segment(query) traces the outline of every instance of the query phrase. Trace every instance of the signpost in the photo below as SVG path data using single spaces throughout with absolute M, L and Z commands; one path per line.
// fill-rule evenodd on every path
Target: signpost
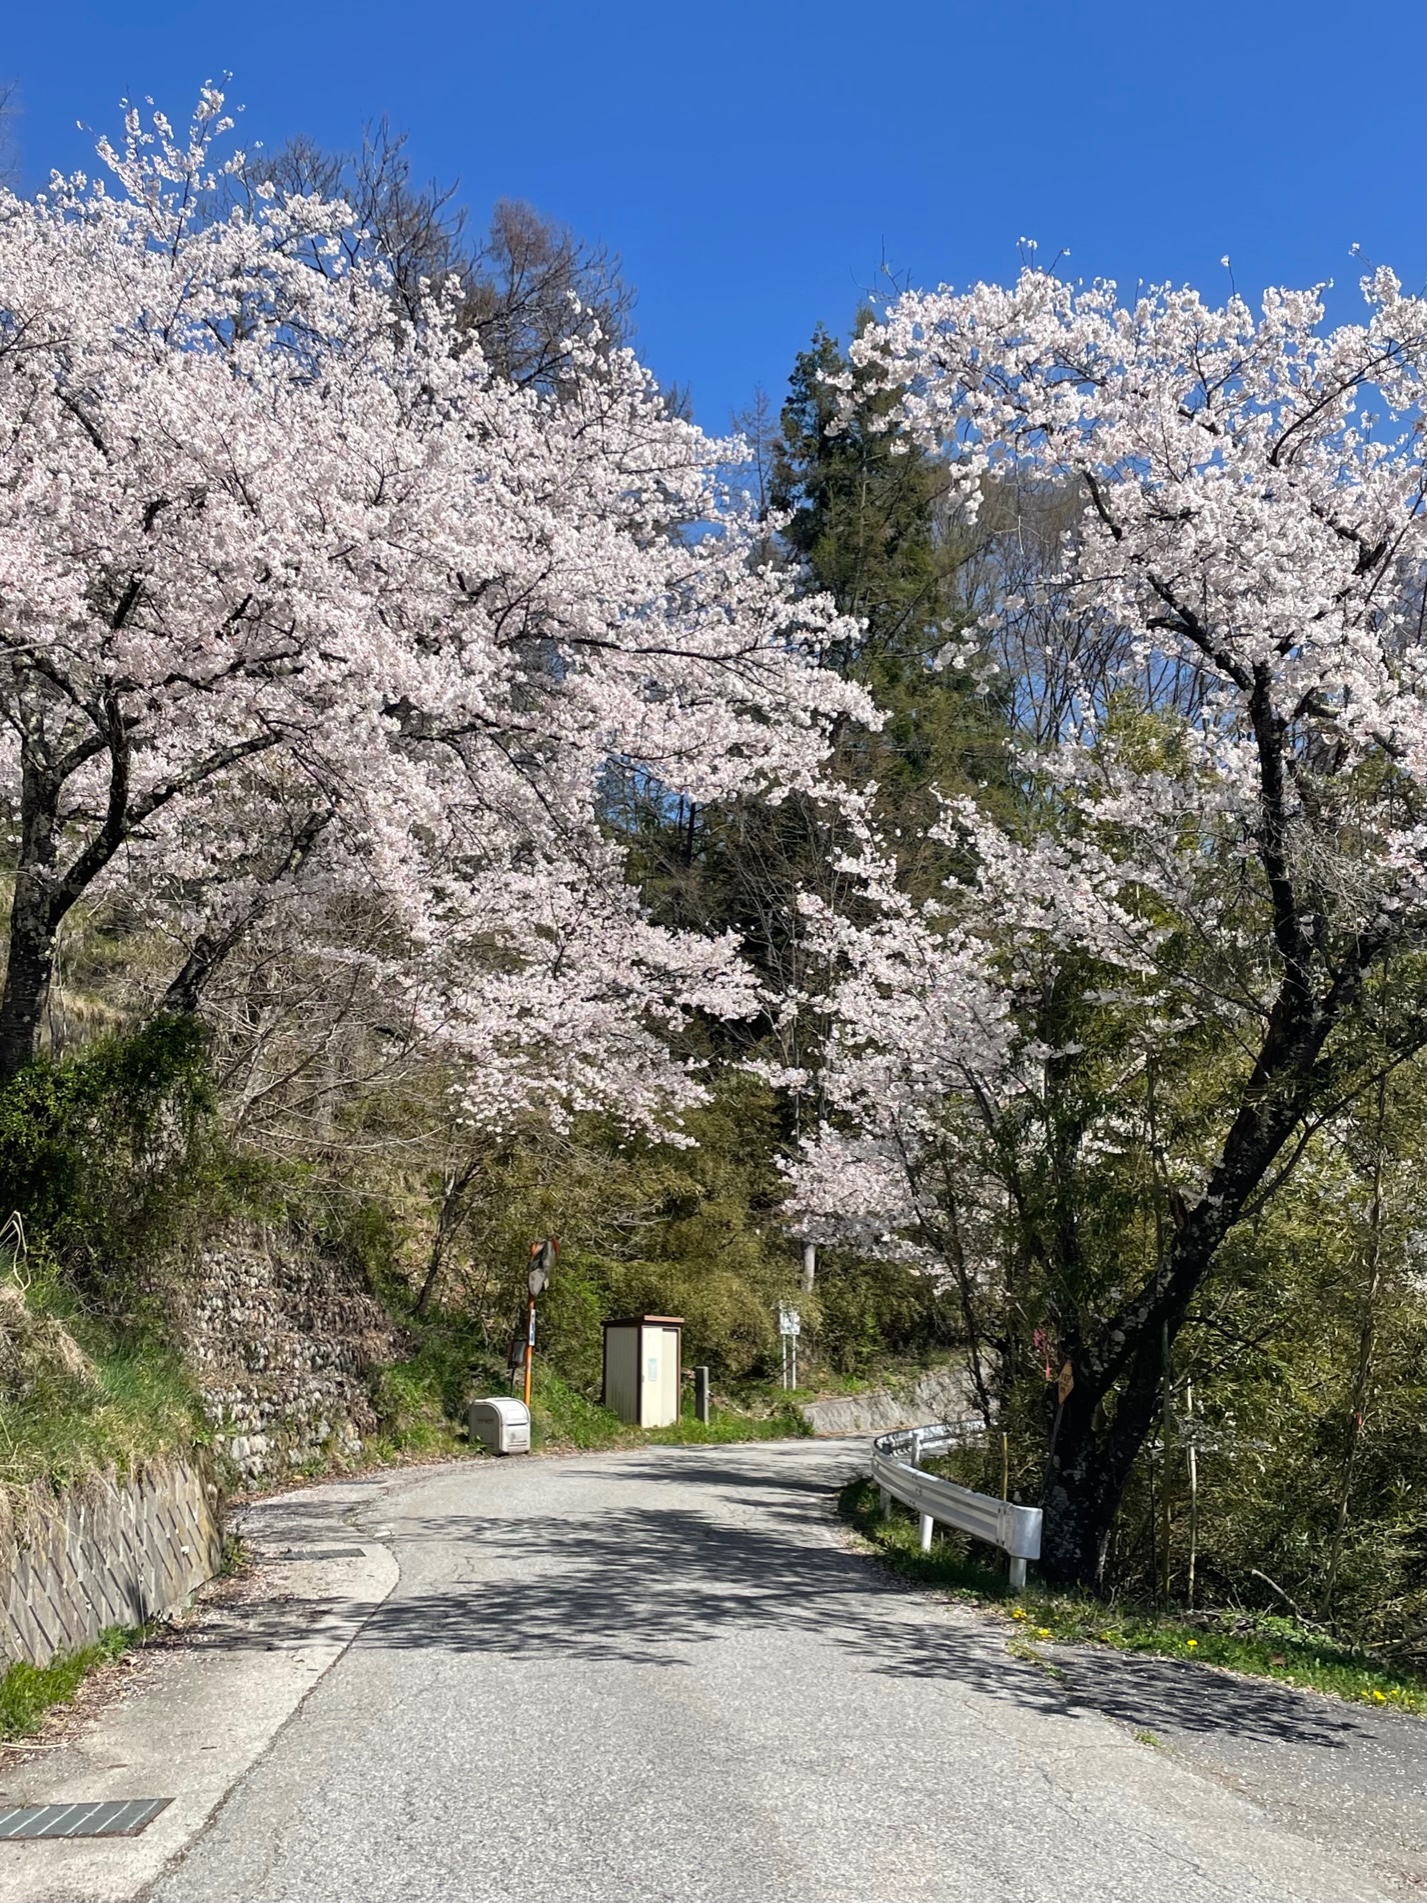
M 526 1334 L 523 1365 L 523 1400 L 528 1411 L 531 1400 L 534 1345 L 536 1336 L 536 1298 L 548 1288 L 558 1253 L 558 1238 L 548 1237 L 530 1246 L 527 1280 L 528 1294 Z
M 798 1341 L 800 1334 L 800 1312 L 796 1309 L 780 1303 L 779 1316 L 779 1328 L 782 1350 L 782 1384 L 784 1388 L 796 1388 L 798 1384 Z

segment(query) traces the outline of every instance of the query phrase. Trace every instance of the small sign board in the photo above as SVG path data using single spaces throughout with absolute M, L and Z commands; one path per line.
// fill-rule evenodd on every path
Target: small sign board
M 779 1315 L 779 1331 L 781 1336 L 797 1338 L 801 1333 L 800 1313 L 797 1309 L 780 1304 Z
M 1074 1375 L 1071 1361 L 1067 1359 L 1061 1369 L 1057 1384 L 1057 1391 L 1059 1403 L 1063 1405 L 1068 1398 L 1074 1387 Z
M 530 1296 L 534 1298 L 542 1294 L 548 1287 L 558 1251 L 558 1240 L 546 1237 L 542 1242 L 531 1245 L 529 1253 L 528 1288 Z

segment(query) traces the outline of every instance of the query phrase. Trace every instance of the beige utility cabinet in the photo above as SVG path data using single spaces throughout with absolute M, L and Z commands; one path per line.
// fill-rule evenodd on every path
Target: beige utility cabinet
M 680 1416 L 682 1318 L 647 1315 L 604 1323 L 602 1401 L 624 1421 L 645 1428 L 675 1424 Z

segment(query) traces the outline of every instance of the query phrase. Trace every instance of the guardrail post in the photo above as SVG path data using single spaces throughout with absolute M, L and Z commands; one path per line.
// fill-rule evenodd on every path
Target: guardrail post
M 955 1443 L 957 1431 L 936 1425 L 892 1431 L 872 1439 L 871 1479 L 878 1488 L 882 1518 L 890 1519 L 894 1500 L 907 1505 L 918 1518 L 921 1551 L 931 1551 L 935 1523 L 952 1526 L 1008 1553 L 1010 1590 L 1025 1590 L 1028 1561 L 1040 1557 L 1042 1510 L 985 1494 L 918 1466 L 924 1451 L 935 1457 L 946 1443 Z

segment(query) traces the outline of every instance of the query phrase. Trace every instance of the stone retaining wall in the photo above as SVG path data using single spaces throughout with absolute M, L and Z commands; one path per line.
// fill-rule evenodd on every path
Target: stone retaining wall
M 402 1353 L 403 1339 L 354 1263 L 286 1229 L 254 1227 L 203 1249 L 185 1267 L 179 1284 L 177 1330 L 215 1431 L 214 1446 L 248 1486 L 284 1480 L 308 1465 L 336 1456 L 354 1456 L 378 1423 L 370 1400 L 373 1376 Z
M 216 1486 L 202 1461 L 155 1460 L 130 1480 L 95 1477 L 65 1491 L 33 1490 L 18 1513 L 0 1496 L 0 1665 L 23 1661 L 38 1666 L 93 1642 L 107 1627 L 139 1625 L 179 1609 L 222 1565 L 222 1513 Z

